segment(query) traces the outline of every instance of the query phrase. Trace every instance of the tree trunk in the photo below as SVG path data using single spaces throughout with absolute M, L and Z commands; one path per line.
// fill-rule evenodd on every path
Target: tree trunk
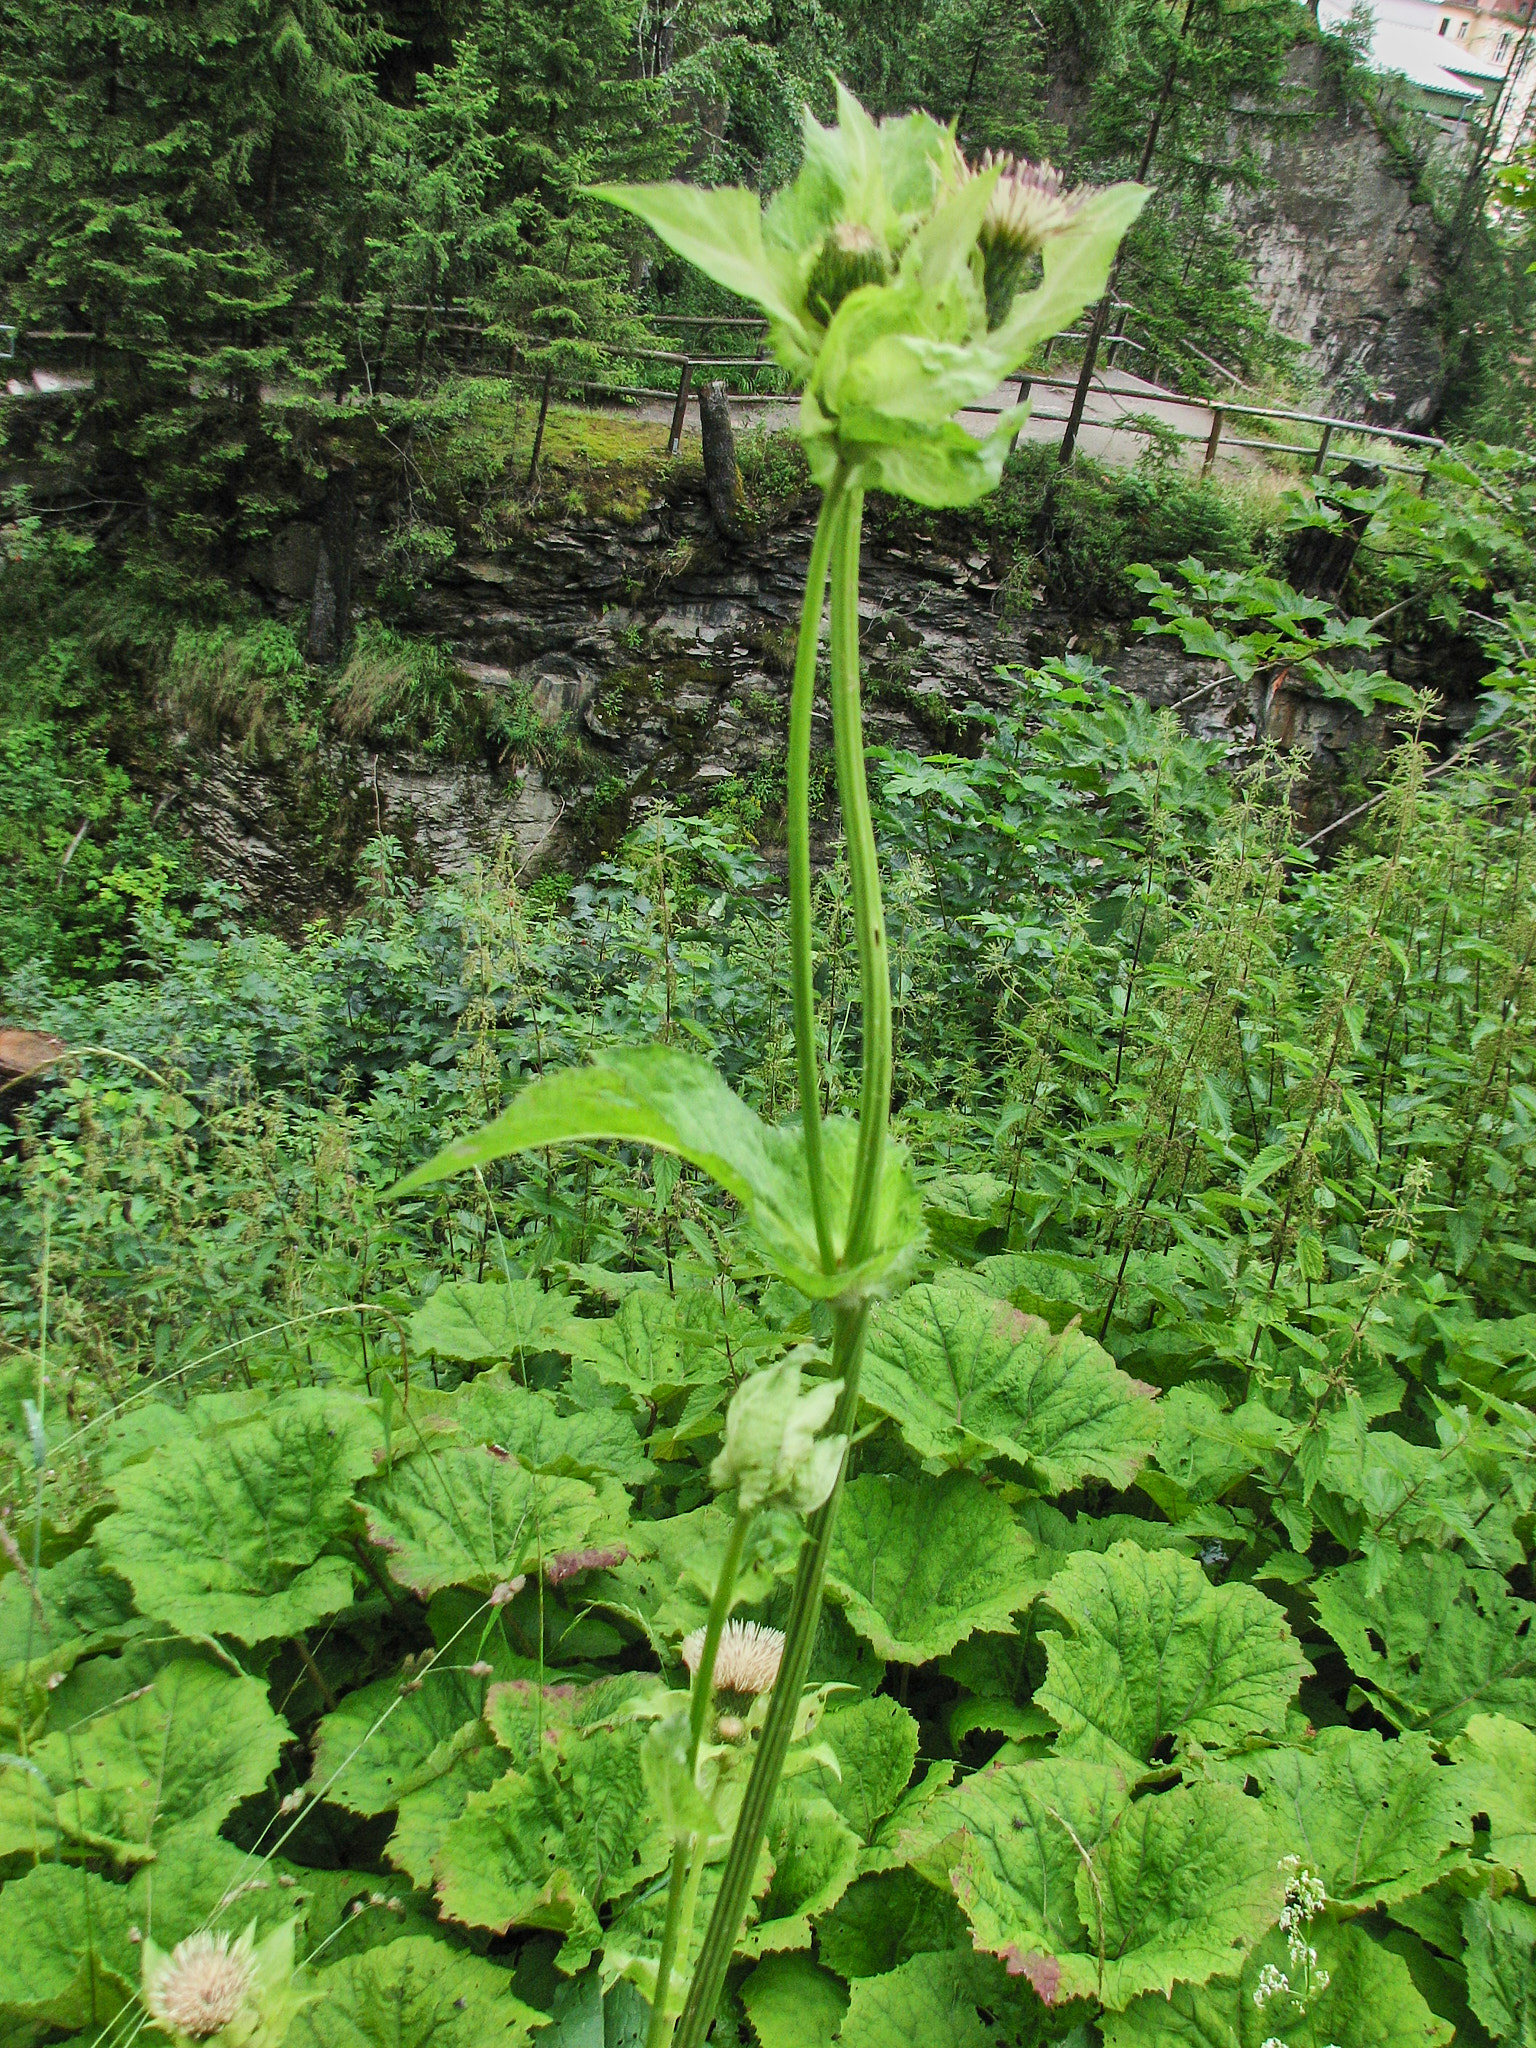
M 1285 560 L 1285 574 L 1295 589 L 1306 595 L 1334 601 L 1338 598 L 1372 516 L 1367 510 L 1345 509 L 1341 529 L 1334 531 L 1312 526 L 1299 529 L 1290 543 Z M 1385 475 L 1379 468 L 1353 460 L 1333 480 L 1352 489 L 1378 489 Z M 1319 491 L 1320 504 L 1332 502 Z
M 312 596 L 306 653 L 311 662 L 328 667 L 336 662 L 349 639 L 354 546 L 355 471 L 348 466 L 329 470 L 321 515 L 318 557 Z
M 728 396 L 723 382 L 715 379 L 701 389 L 699 400 L 706 493 L 712 520 L 719 534 L 730 539 L 740 534 L 744 491 L 736 456 Z

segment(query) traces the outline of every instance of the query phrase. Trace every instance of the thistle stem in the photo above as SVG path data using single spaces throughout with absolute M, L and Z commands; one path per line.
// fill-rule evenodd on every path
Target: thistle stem
M 848 487 L 839 471 L 822 510 L 832 533 L 831 685 L 839 795 L 848 843 L 863 1004 L 860 1128 L 844 1256 L 850 1266 L 867 1257 L 875 1239 L 892 1067 L 889 973 L 874 835 L 865 770 L 859 700 L 858 573 L 862 491 Z M 760 1846 L 798 1715 L 820 1617 L 824 1577 L 842 1489 L 842 1472 L 831 1493 L 810 1520 L 785 1626 L 785 1647 L 754 1764 L 681 2020 L 676 2048 L 701 2048 L 710 2027 L 749 1899 Z M 858 1390 L 868 1303 L 855 1299 L 834 1309 L 833 1373 L 844 1382 L 831 1429 L 850 1438 L 858 1415 Z M 809 960 L 808 809 L 800 814 L 801 846 L 791 845 L 791 860 L 804 859 L 807 967 Z M 804 1074 L 808 1031 L 802 1031 L 797 987 L 796 1027 Z
M 845 1240 L 844 1263 L 854 1268 L 871 1253 L 877 1233 L 878 1204 L 892 1081 L 892 1015 L 888 956 L 862 734 L 858 611 L 862 489 L 852 488 L 836 527 L 832 561 L 831 684 L 838 789 L 847 845 L 861 988 L 862 1076 L 856 1166 Z
M 672 1974 L 680 1944 L 686 1953 L 706 1843 L 699 1837 L 681 1836 L 675 1844 L 670 1868 L 667 1907 L 658 1962 L 657 1982 L 645 2048 L 667 2048 L 673 2028 L 667 2009 Z M 707 1618 L 704 1640 L 690 1693 L 688 1769 L 694 1780 L 713 1687 L 713 1675 L 721 1638 L 734 1598 L 734 1590 L 753 1514 L 738 1512 L 733 1522 Z
M 812 892 L 809 824 L 811 747 L 818 645 L 834 532 L 846 491 L 841 467 L 824 497 L 813 540 L 796 650 L 789 721 L 786 834 L 788 853 L 791 963 L 794 1031 L 801 1113 L 812 1214 L 822 1267 L 830 1272 L 836 1262 L 824 1171 L 815 1018 Z

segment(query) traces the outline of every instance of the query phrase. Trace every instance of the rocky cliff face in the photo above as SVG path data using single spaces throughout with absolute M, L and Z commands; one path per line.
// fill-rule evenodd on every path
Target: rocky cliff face
M 509 843 L 523 871 L 582 864 L 659 801 L 703 811 L 732 790 L 768 789 L 770 825 L 785 742 L 793 648 L 813 523 L 809 503 L 738 542 L 717 537 L 697 481 L 680 476 L 633 524 L 580 516 L 528 528 L 495 549 L 461 552 L 420 596 L 414 625 L 451 651 L 469 689 L 531 707 L 547 728 L 576 735 L 547 767 L 511 759 L 450 763 L 332 740 L 301 762 L 259 767 L 225 747 L 182 744 L 180 812 L 195 832 L 204 862 L 285 926 L 340 906 L 363 842 L 379 829 L 401 840 L 420 873 L 460 874 Z M 1367 735 L 1359 720 L 1337 705 L 1286 694 L 1269 703 L 1162 639 L 1121 644 L 1117 630 L 1047 609 L 1004 606 L 1000 564 L 961 520 L 922 528 L 872 512 L 865 548 L 862 604 L 868 744 L 925 753 L 968 750 L 967 707 L 1007 708 L 1013 692 L 1007 669 L 1078 649 L 1106 662 L 1122 683 L 1157 704 L 1177 705 L 1192 730 L 1225 740 L 1239 761 L 1266 729 L 1310 753 L 1318 816 L 1326 816 L 1349 749 Z M 253 566 L 258 583 L 277 608 L 301 611 L 314 548 L 294 530 Z M 830 719 L 820 708 L 812 743 L 830 760 Z M 358 573 L 369 582 L 366 539 Z
M 1231 213 L 1253 266 L 1255 289 L 1281 331 L 1304 346 L 1342 409 L 1383 423 L 1418 426 L 1434 418 L 1446 374 L 1439 325 L 1444 279 L 1431 209 L 1416 196 L 1414 179 L 1366 114 L 1347 100 L 1328 74 L 1320 50 L 1310 45 L 1294 53 L 1290 83 L 1313 101 L 1318 118 L 1304 130 L 1268 134 L 1258 141 L 1270 179 L 1264 190 L 1234 199 Z

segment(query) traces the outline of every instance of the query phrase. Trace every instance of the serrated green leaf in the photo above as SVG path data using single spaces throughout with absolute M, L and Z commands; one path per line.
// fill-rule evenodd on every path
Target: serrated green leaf
M 888 1474 L 864 1474 L 845 1489 L 831 1547 L 826 1580 L 829 1596 L 843 1607 L 851 1624 L 884 1657 L 919 1664 L 944 1653 L 973 1631 L 1006 1627 L 1011 1614 L 1029 1605 L 1038 1587 L 1031 1563 L 1033 1545 L 998 1494 L 968 1473 L 951 1473 L 924 1483 Z
M 463 1815 L 450 1826 L 435 1862 L 436 1888 L 445 1916 L 500 1934 L 515 1926 L 547 1928 L 565 1935 L 559 1966 L 568 1972 L 582 1968 L 602 1938 L 598 1909 L 624 1897 L 666 1866 L 672 1844 L 646 1796 L 640 1763 L 643 1730 L 628 1726 L 594 1731 L 552 1759 L 541 1757 L 528 1773 L 512 1772 L 487 1791 L 472 1796 Z
M 1132 1802 L 1092 1854 L 1092 1870 L 1081 1864 L 1075 1878 L 1080 1913 L 1097 1939 L 1102 1911 L 1103 1978 L 1097 1994 L 1109 2010 L 1119 2010 L 1144 1991 L 1167 1992 L 1177 1982 L 1202 1982 L 1232 1967 L 1235 1957 L 1255 1945 L 1273 1923 L 1286 1895 L 1280 1842 L 1259 1803 L 1230 1787 L 1203 1782 Z
M 691 1387 L 726 1384 L 730 1363 L 724 1349 L 683 1319 L 675 1296 L 664 1290 L 636 1290 L 626 1297 L 613 1318 L 583 1323 L 574 1341 L 576 1358 L 590 1365 L 600 1378 L 629 1392 L 638 1403 L 666 1404 Z
M 42 1863 L 0 1886 L 0 2017 L 31 2034 L 52 2028 L 70 2031 L 107 2024 L 135 1994 L 139 1977 L 139 1954 L 128 1939 L 129 1920 L 126 1893 L 91 1872 L 70 1870 L 56 1863 Z
M 412 1316 L 409 1328 L 412 1350 L 463 1362 L 517 1361 L 546 1350 L 567 1351 L 575 1315 L 572 1298 L 558 1290 L 546 1291 L 535 1281 L 520 1277 L 497 1283 L 445 1282 Z
M 1361 1906 L 1399 1901 L 1436 1883 L 1451 1862 L 1451 1845 L 1471 1843 L 1474 1805 L 1464 1773 L 1437 1765 L 1429 1740 L 1408 1734 L 1388 1743 L 1375 1731 L 1337 1727 L 1321 1730 L 1308 1747 L 1256 1751 L 1242 1760 L 1292 1849 L 1325 1885 L 1329 1899 Z
M 669 1046 L 609 1050 L 593 1066 L 546 1075 L 523 1090 L 504 1114 L 478 1134 L 459 1140 L 398 1184 L 401 1194 L 491 1160 L 561 1143 L 626 1139 L 676 1154 L 708 1174 L 743 1208 L 779 1273 L 808 1296 L 825 1299 L 892 1286 L 910 1265 L 923 1241 L 920 1200 L 902 1147 L 891 1142 L 885 1153 L 872 1253 L 857 1269 L 823 1270 L 814 1233 L 803 1139 L 796 1127 L 767 1127 L 743 1104 L 706 1060 Z M 857 1126 L 847 1118 L 826 1121 L 823 1148 L 836 1259 L 840 1262 L 857 1142 Z
M 1307 1933 L 1330 1983 L 1299 2001 L 1281 1995 L 1258 2007 L 1253 1999 L 1262 1967 L 1291 1970 L 1284 1937 L 1272 1933 L 1249 1957 L 1240 1978 L 1174 1987 L 1170 1997 L 1142 1995 L 1122 2013 L 1107 2015 L 1102 2024 L 1105 2048 L 1260 2048 L 1268 2039 L 1283 2039 L 1289 2048 L 1444 2048 L 1452 2029 L 1430 2011 L 1401 1959 L 1370 1939 L 1359 1926 L 1323 1920 L 1314 1922 Z
M 742 1984 L 740 1995 L 760 2048 L 831 2048 L 848 2007 L 848 1991 L 831 1972 L 802 1954 L 777 1954 L 766 1957 Z
M 970 1933 L 947 1885 L 941 1888 L 907 1868 L 862 1876 L 817 1926 L 817 1948 L 821 1959 L 847 1979 L 882 1974 L 921 1951 L 970 1946 Z
M 1475 2015 L 1495 2039 L 1511 2043 L 1513 2048 L 1536 2048 L 1536 1907 L 1514 1897 L 1493 1898 L 1486 1896 L 1469 1901 L 1463 1916 L 1469 2001 Z
M 1171 1389 L 1161 1403 L 1161 1433 L 1157 1448 L 1157 1465 L 1193 1502 L 1213 1502 L 1246 1475 L 1261 1469 L 1268 1453 L 1288 1450 L 1299 1436 L 1295 1425 L 1275 1414 L 1260 1400 L 1247 1401 L 1230 1413 L 1216 1390 L 1193 1382 Z
M 507 1371 L 482 1372 L 451 1396 L 438 1413 L 468 1442 L 499 1445 L 532 1471 L 586 1479 L 606 1475 L 627 1486 L 642 1485 L 655 1474 L 655 1466 L 644 1453 L 630 1416 L 615 1410 L 580 1410 L 562 1415 L 549 1396 L 518 1384 Z
M 840 1775 L 821 1762 L 792 1783 L 797 1796 L 802 1790 L 828 1801 L 867 1849 L 874 1841 L 880 1822 L 895 1808 L 909 1784 L 919 1749 L 918 1722 L 893 1698 L 879 1694 L 827 1714 L 816 1728 L 816 1740 L 831 1750 L 837 1759 Z
M 60 1833 L 95 1844 L 108 1845 L 115 1861 L 141 1861 L 155 1854 L 162 1830 L 197 1828 L 212 1835 L 242 1797 L 259 1790 L 275 1767 L 290 1731 L 269 1706 L 265 1684 L 194 1658 L 182 1658 L 164 1667 L 148 1689 L 66 1733 L 54 1734 L 36 1749 L 32 1760 L 47 1776 L 57 1795 Z
M 384 1678 L 354 1692 L 321 1721 L 315 1741 L 310 1791 L 351 1812 L 369 1816 L 397 1809 L 403 1800 L 452 1768 L 455 1757 L 492 1738 L 482 1719 L 488 1681 L 470 1674 L 455 1658 L 446 1658 L 408 1679 Z
M 1026 1975 L 1046 2004 L 1092 1995 L 1117 2010 L 1142 1991 L 1207 1978 L 1227 1968 L 1273 1924 L 1285 1890 L 1272 1823 L 1257 1802 L 1226 1786 L 1203 1782 L 1127 1803 L 1123 1774 L 1107 1765 L 1051 1760 L 992 1766 L 935 1801 L 929 1848 L 919 1867 L 946 1875 L 970 1923 L 976 1947 L 1002 1957 L 1011 1973 Z
M 480 1447 L 440 1450 L 399 1460 L 387 1476 L 371 1483 L 360 1494 L 368 1538 L 384 1554 L 391 1577 L 424 1597 L 450 1585 L 485 1591 L 539 1566 L 544 1557 L 591 1546 L 623 1534 L 625 1523 L 623 1496 L 605 1498 L 584 1481 L 529 1472 L 513 1457 Z
M 193 1634 L 228 1635 L 249 1644 L 297 1634 L 351 1603 L 354 1569 L 344 1558 L 320 1555 L 352 1522 L 352 1488 L 370 1470 L 382 1435 L 368 1403 L 335 1390 L 303 1389 L 271 1397 L 263 1412 L 213 1436 L 183 1435 L 166 1444 L 150 1460 L 124 1468 L 112 1483 L 119 1510 L 98 1526 L 95 1540 L 108 1564 L 131 1584 L 140 1611 Z
M 1487 1814 L 1490 1826 L 1489 1856 L 1520 1876 L 1529 1894 L 1536 1894 L 1536 1733 L 1505 1717 L 1477 1715 L 1468 1720 L 1465 1731 L 1449 1746 L 1473 1810 Z
M 744 1954 L 759 1955 L 810 1947 L 812 1918 L 836 1904 L 858 1872 L 860 1842 L 828 1801 L 780 1795 L 771 1813 L 765 1842 L 774 1869 L 767 1891 L 758 1900 L 756 1917 L 740 1936 L 737 1946 Z
M 1423 1730 L 1441 1741 L 1463 1730 L 1474 1714 L 1503 1714 L 1526 1723 L 1536 1719 L 1536 1606 L 1515 1597 L 1497 1572 L 1470 1568 L 1453 1552 L 1416 1550 L 1404 1554 L 1382 1590 L 1373 1589 L 1368 1561 L 1347 1565 L 1318 1579 L 1315 1590 L 1319 1621 L 1343 1651 L 1358 1682 L 1393 1726 Z
M 1153 1391 L 1119 1371 L 1107 1353 L 1077 1327 L 1053 1336 L 1045 1322 L 970 1288 L 935 1285 L 910 1288 L 896 1303 L 882 1305 L 871 1318 L 861 1388 L 862 1400 L 895 1420 L 918 1456 L 964 1465 L 993 1454 L 1011 1459 L 1047 1490 L 1068 1491 L 1090 1475 L 1126 1487 L 1157 1442 L 1158 1420 Z
M 982 2025 L 961 1959 L 952 1952 L 918 1954 L 886 1974 L 858 1979 L 851 1987 L 849 2009 L 838 2038 L 839 2048 L 911 2048 L 918 2043 L 945 2044 L 945 2048 L 990 2048 L 990 2035 Z
M 144 1864 L 123 1889 L 130 1922 L 165 1951 L 201 1929 L 224 1930 L 237 1937 L 254 1919 L 259 1939 L 303 1911 L 310 1892 L 309 1873 L 302 1873 L 301 1883 L 278 1883 L 279 1875 L 292 1879 L 294 1874 L 194 1823 L 157 1833 L 155 1861 Z M 364 1880 L 364 1895 L 380 1886 L 379 1878 Z
M 484 1710 L 488 1729 L 516 1769 L 529 1769 L 536 1757 L 601 1729 L 611 1729 L 634 1719 L 633 1704 L 661 1687 L 654 1674 L 617 1673 L 588 1685 L 552 1684 L 541 1688 L 526 1679 L 503 1681 L 491 1686 Z
M 1026 1976 L 1047 2003 L 1086 1993 L 1097 1985 L 1096 1945 L 1079 1910 L 1075 1879 L 1084 1859 L 1110 1831 L 1128 1803 L 1124 1775 L 1108 1766 L 1047 1760 L 1038 1763 L 992 1765 L 938 1796 L 923 1817 L 923 1843 L 914 1845 L 914 1867 L 952 1891 L 971 1925 L 975 1947 L 1001 1956 L 1011 1973 Z
M 1144 1551 L 1134 1543 L 1117 1543 L 1102 1555 L 1078 1553 L 1050 1583 L 1046 1598 L 1067 1631 L 1042 1630 L 1039 1639 L 1048 1652 L 1048 1672 L 1035 1697 L 1062 1729 L 1057 1752 L 1115 1763 L 1135 1777 L 1171 1742 L 1175 1754 L 1196 1746 L 1221 1750 L 1250 1735 L 1278 1732 L 1308 1665 L 1279 1608 L 1248 1585 L 1211 1586 L 1197 1563 L 1172 1551 Z
M 547 2017 L 512 1996 L 510 1972 L 442 1940 L 410 1935 L 351 1957 L 318 1972 L 311 1987 L 319 1996 L 301 2010 L 287 2034 L 288 2048 L 480 2048 L 485 2042 L 518 2048 Z

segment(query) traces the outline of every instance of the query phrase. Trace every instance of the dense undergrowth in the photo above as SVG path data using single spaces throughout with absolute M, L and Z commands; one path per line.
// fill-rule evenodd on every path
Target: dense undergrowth
M 1531 1994 L 1536 1655 L 1531 1646 L 1532 911 L 1526 727 L 1436 777 L 1410 730 L 1360 839 L 1328 867 L 1294 846 L 1283 761 L 1265 756 L 1244 779 L 1079 661 L 1028 674 L 977 761 L 892 759 L 881 773 L 898 1043 L 898 1127 L 921 1171 L 929 1244 L 916 1285 L 878 1310 L 817 1661 L 818 1724 L 775 1809 L 762 1883 L 715 2038 L 780 2043 L 1006 2042 L 1419 2044 L 1523 2038 Z M 0 1939 L 12 2036 L 134 2037 L 141 1934 L 164 1950 L 196 1928 L 297 1927 L 315 1991 L 287 2038 L 322 2041 L 457 2039 L 629 2040 L 645 2009 L 625 1976 L 655 1952 L 668 1841 L 639 1776 L 644 1729 L 704 1608 L 727 1527 L 706 1483 L 728 1396 L 744 1372 L 825 1334 L 711 1189 L 672 1163 L 594 1149 L 530 1160 L 397 1202 L 396 1176 L 543 1068 L 656 1038 L 703 1050 L 773 1120 L 794 1109 L 782 924 L 755 852 L 707 822 L 658 818 L 564 899 L 522 896 L 506 874 L 410 894 L 381 847 L 367 913 L 296 948 L 239 929 L 213 891 L 188 929 L 140 920 L 151 975 L 72 998 L 13 984 L 12 1010 L 95 1046 L 24 1107 L 4 1167 L 5 1454 Z M 820 1009 L 831 1110 L 856 1086 L 858 1018 L 844 874 L 819 883 Z M 796 1527 L 765 1516 L 743 1584 L 747 1616 L 781 1614 Z

